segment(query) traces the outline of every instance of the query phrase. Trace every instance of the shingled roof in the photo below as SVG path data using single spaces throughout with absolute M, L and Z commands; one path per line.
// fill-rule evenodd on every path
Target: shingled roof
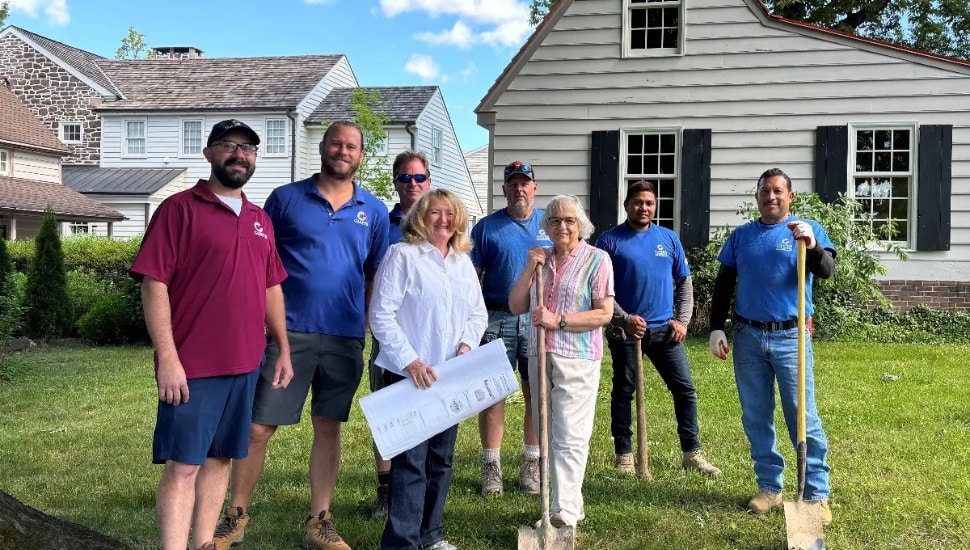
M 438 86 L 414 86 L 410 87 L 363 87 L 359 89 L 366 91 L 378 91 L 379 99 L 373 110 L 385 112 L 391 124 L 414 123 L 438 90 Z M 327 121 L 350 120 L 357 114 L 351 109 L 350 104 L 354 88 L 335 88 L 310 116 L 306 120 L 306 124 L 316 124 Z
M 8 177 L 0 176 L 0 212 L 42 214 L 49 206 L 59 219 L 75 221 L 118 221 L 126 219 L 121 213 L 60 184 L 46 183 Z
M 0 118 L 3 122 L 0 126 L 0 144 L 37 149 L 56 154 L 60 156 L 69 153 L 67 146 L 60 142 L 50 129 L 39 119 L 7 88 L 0 84 Z
M 294 109 L 341 59 L 342 55 L 305 56 L 123 60 L 99 60 L 98 65 L 110 79 L 118 85 L 124 97 L 118 101 L 106 102 L 99 109 L 107 111 L 123 110 L 284 109 Z
M 11 27 L 24 36 L 74 68 L 88 78 L 116 95 L 120 95 L 118 89 L 100 69 L 98 63 L 106 58 L 34 33 L 18 27 Z
M 64 185 L 80 193 L 93 194 L 128 195 L 150 195 L 156 192 L 176 178 L 187 169 L 183 168 L 103 168 L 98 166 L 84 165 L 65 165 L 62 169 Z

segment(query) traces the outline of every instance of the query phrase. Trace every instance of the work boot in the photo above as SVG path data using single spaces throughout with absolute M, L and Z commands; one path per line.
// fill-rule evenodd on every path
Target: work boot
M 223 516 L 216 528 L 213 541 L 215 550 L 226 550 L 232 546 L 243 541 L 244 537 L 245 529 L 250 517 L 242 507 L 225 506 Z
M 446 540 L 441 540 L 429 546 L 423 548 L 423 550 L 459 550 L 458 548 L 450 543 Z
M 500 463 L 497 461 L 484 461 L 482 467 L 482 495 L 496 495 L 503 493 L 503 483 Z
M 529 457 L 523 456 L 522 458 L 519 483 L 521 491 L 527 494 L 534 495 L 540 494 L 540 461 L 539 457 Z
M 635 475 L 635 468 L 634 458 L 632 453 L 616 453 L 614 465 L 617 472 L 624 475 Z
M 702 473 L 711 477 L 718 477 L 722 471 L 713 465 L 705 458 L 700 450 L 689 452 L 684 452 L 682 459 L 682 467 L 688 471 L 697 471 Z
M 304 540 L 305 547 L 311 550 L 351 550 L 350 546 L 346 544 L 336 531 L 333 522 L 333 518 L 331 513 L 327 511 L 322 511 L 318 517 L 309 517 L 306 524 L 306 534 Z
M 821 520 L 823 526 L 827 526 L 831 524 L 833 520 L 832 512 L 827 499 L 819 501 L 820 510 L 819 508 L 819 516 Z
M 389 486 L 385 484 L 378 486 L 376 496 L 376 503 L 375 508 L 372 514 L 372 519 L 385 519 L 388 514 L 388 498 Z
M 781 493 L 772 492 L 766 489 L 760 489 L 756 495 L 748 502 L 747 507 L 748 511 L 756 515 L 765 515 L 772 509 L 782 505 L 782 497 Z

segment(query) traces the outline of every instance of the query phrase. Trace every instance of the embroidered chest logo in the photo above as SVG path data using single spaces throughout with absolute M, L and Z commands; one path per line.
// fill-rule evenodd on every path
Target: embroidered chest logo
M 537 241 L 549 241 L 550 239 L 544 229 L 539 229 L 539 231 L 536 238 Z
M 268 240 L 268 236 L 267 235 L 264 231 L 260 223 L 257 221 L 258 222 L 254 222 L 254 233 L 255 235 L 263 238 Z
M 362 225 L 366 227 L 369 227 L 368 217 L 365 211 L 359 211 L 356 216 L 354 222 L 358 224 Z
M 661 244 L 658 244 L 656 248 L 655 255 L 657 257 L 668 257 L 668 253 Z
M 781 242 L 776 246 L 776 250 L 779 251 L 791 252 L 793 250 L 793 246 L 790 238 L 783 238 Z

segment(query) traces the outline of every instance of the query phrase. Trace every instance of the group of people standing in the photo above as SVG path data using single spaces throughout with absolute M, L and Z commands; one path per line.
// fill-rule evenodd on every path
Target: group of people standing
M 209 178 L 163 202 L 153 217 L 131 271 L 141 282 L 146 321 L 155 349 L 158 408 L 152 460 L 164 466 L 156 501 L 163 550 L 185 549 L 191 530 L 194 549 L 223 550 L 242 540 L 249 520 L 249 503 L 265 464 L 267 445 L 279 426 L 298 423 L 308 394 L 313 432 L 309 461 L 310 511 L 303 542 L 310 549 L 350 550 L 335 528 L 331 505 L 340 461 L 341 431 L 364 370 L 364 337 L 369 328 L 373 337 L 368 376 L 372 392 L 398 381 L 425 390 L 440 378 L 435 366 L 498 338 L 504 342 L 510 364 L 519 371 L 526 400 L 519 482 L 522 492 L 539 494 L 538 404 L 530 381 L 538 379 L 537 326 L 545 333 L 553 526 L 574 526 L 585 517 L 582 487 L 588 458 L 604 345 L 604 326 L 611 323 L 620 329 L 608 344 L 613 358 L 612 429 L 618 472 L 633 473 L 630 408 L 637 364 L 633 339 L 638 339 L 672 395 L 685 468 L 715 477 L 721 473 L 701 453 L 695 389 L 683 343 L 692 310 L 691 272 L 676 234 L 653 223 L 658 197 L 651 182 L 631 184 L 624 202 L 627 220 L 588 244 L 594 228 L 578 197 L 558 195 L 543 210 L 533 205 L 538 188 L 533 167 L 516 160 L 504 169 L 505 207 L 479 221 L 469 233 L 467 211 L 453 192 L 431 188 L 430 166 L 423 154 L 407 150 L 396 158 L 391 169 L 400 201 L 391 212 L 353 179 L 363 157 L 363 132 L 351 121 L 330 124 L 320 145 L 321 172 L 275 189 L 261 210 L 241 192 L 254 171 L 260 136 L 243 122 L 232 119 L 214 125 L 202 152 L 212 167 Z M 790 298 L 763 297 L 766 285 L 786 290 L 795 283 L 791 238 L 809 242 L 809 270 L 818 277 L 831 276 L 835 251 L 819 224 L 791 217 L 787 210 L 793 195 L 787 175 L 767 173 L 759 181 L 757 195 L 763 218 L 737 228 L 722 251 L 712 315 L 711 352 L 724 359 L 728 350 L 723 328 L 735 287 L 735 372 L 759 490 L 747 507 L 758 514 L 779 505 L 783 464 L 775 446 L 773 380 L 777 378 L 787 421 L 794 438 L 793 372 Z M 444 535 L 443 514 L 450 485 L 457 425 L 384 462 L 375 450 L 378 485 L 374 518 L 386 518 L 381 549 L 454 550 Z M 484 496 L 504 491 L 500 450 L 505 426 L 504 401 L 479 414 Z M 808 482 L 804 498 L 828 502 L 825 436 L 810 391 Z

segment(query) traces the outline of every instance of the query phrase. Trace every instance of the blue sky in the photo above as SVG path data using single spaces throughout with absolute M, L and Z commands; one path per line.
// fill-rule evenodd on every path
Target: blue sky
M 143 34 L 149 46 L 196 46 L 208 57 L 269 56 L 275 55 L 346 54 L 361 86 L 440 85 L 461 145 L 467 150 L 487 143 L 487 132 L 476 124 L 474 109 L 530 33 L 527 0 L 185 0 L 10 0 L 11 11 L 8 23 L 111 59 L 130 25 Z

